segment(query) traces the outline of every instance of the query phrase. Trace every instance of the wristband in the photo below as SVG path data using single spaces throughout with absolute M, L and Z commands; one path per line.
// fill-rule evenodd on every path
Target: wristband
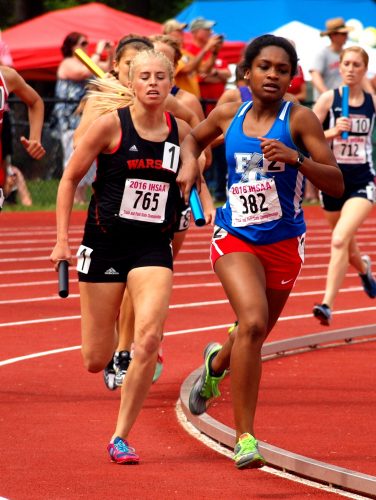
M 297 152 L 298 156 L 296 161 L 294 165 L 292 166 L 295 167 L 297 169 L 301 168 L 300 167 L 303 163 L 305 159 L 305 157 L 303 153 L 301 151 L 297 150 Z

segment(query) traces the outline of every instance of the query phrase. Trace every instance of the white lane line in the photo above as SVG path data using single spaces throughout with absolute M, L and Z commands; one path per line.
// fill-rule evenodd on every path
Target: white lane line
M 21 298 L 0 300 L 0 305 L 4 305 L 39 302 L 61 300 L 58 295 L 52 294 L 54 295 L 26 298 Z M 181 304 L 170 305 L 170 309 L 183 308 L 202 306 L 223 304 L 228 302 L 227 298 L 222 300 L 213 300 Z M 313 296 L 318 295 L 323 295 L 324 289 L 315 290 L 304 292 L 292 292 L 289 297 Z M 339 293 L 349 293 L 363 291 L 363 287 L 359 286 L 340 288 Z M 197 288 L 198 284 L 192 284 L 188 285 L 174 285 L 172 289 L 180 289 Z M 222 285 L 216 281 L 212 283 L 202 284 L 198 285 L 203 288 L 206 287 L 219 287 Z M 74 299 L 79 298 L 79 294 L 70 293 L 67 299 Z
M 35 281 L 20 282 L 10 283 L 0 283 L 0 289 L 2 288 L 38 286 L 56 284 L 56 278 L 55 280 Z M 198 283 L 175 285 L 172 287 L 175 289 L 196 288 L 197 286 L 204 287 L 209 287 L 222 286 L 218 280 L 214 282 Z M 301 283 L 306 280 L 322 280 L 326 279 L 327 275 L 326 274 L 316 275 L 304 275 L 304 267 L 297 283 Z M 174 276 L 182 277 L 189 276 L 211 275 L 215 276 L 214 272 L 210 270 L 206 271 L 199 271 L 195 273 L 183 273 L 185 272 L 178 273 L 174 273 Z M 358 273 L 349 273 L 345 275 L 348 278 L 358 278 Z M 321 265 L 316 268 L 327 268 L 327 265 Z M 358 290 L 358 288 L 352 288 L 352 290 Z M 71 271 L 75 271 L 75 269 L 71 269 Z
M 10 358 L 6 360 L 0 361 L 0 367 L 19 362 L 37 358 L 50 355 L 56 354 L 64 352 L 72 351 L 80 349 L 81 346 L 72 346 L 70 347 L 55 349 L 48 351 L 39 352 L 13 358 Z

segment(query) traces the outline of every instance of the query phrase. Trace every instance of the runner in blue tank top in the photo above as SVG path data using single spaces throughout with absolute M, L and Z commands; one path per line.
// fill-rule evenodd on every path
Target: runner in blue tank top
M 340 54 L 340 71 L 344 83 L 349 89 L 349 117 L 342 116 L 342 88 L 328 91 L 321 95 L 313 109 L 322 123 L 329 114 L 329 127 L 324 133 L 330 143 L 339 166 L 343 174 L 345 186 L 345 192 L 341 198 L 335 199 L 325 192 L 321 193 L 321 200 L 325 215 L 332 230 L 331 256 L 328 269 L 325 293 L 322 302 L 314 306 L 313 315 L 324 325 L 330 324 L 334 302 L 345 277 L 349 263 L 356 269 L 366 294 L 371 298 L 376 298 L 376 281 L 372 274 L 370 257 L 360 253 L 355 237 L 358 230 L 370 213 L 376 198 L 375 173 L 372 160 L 372 136 L 376 114 L 376 96 L 363 92 L 363 81 L 367 71 L 369 57 L 365 50 L 357 46 L 347 48 Z M 342 132 L 346 132 L 349 136 L 343 139 Z
M 224 132 L 228 166 L 228 198 L 224 206 L 218 209 L 211 248 L 212 265 L 222 284 L 239 322 L 223 346 L 216 343 L 209 344 L 204 353 L 205 364 L 202 374 L 192 388 L 189 402 L 191 413 L 203 414 L 209 399 L 219 395 L 218 384 L 226 374 L 225 370 L 231 367 L 231 387 L 236 435 L 234 462 L 237 468 L 260 467 L 265 463 L 254 437 L 254 422 L 261 372 L 261 347 L 278 319 L 299 273 L 303 261 L 305 225 L 301 206 L 305 176 L 320 189 L 335 197 L 343 194 L 343 179 L 334 157 L 326 141 L 319 121 L 311 110 L 303 106 L 286 102 L 282 99 L 297 68 L 297 56 L 294 48 L 286 39 L 265 34 L 248 45 L 245 54 L 246 76 L 250 84 L 253 100 L 239 107 L 237 103 L 228 103 L 218 107 L 186 137 L 182 145 L 183 165 L 178 177 L 181 188 L 187 198 L 191 186 L 200 175 L 196 159 L 204 147 Z

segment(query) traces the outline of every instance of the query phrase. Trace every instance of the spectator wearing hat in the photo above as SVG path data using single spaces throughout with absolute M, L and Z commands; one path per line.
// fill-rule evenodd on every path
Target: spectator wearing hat
M 200 91 L 197 70 L 206 52 L 204 52 L 195 56 L 184 49 L 183 44 L 184 38 L 184 34 L 183 30 L 187 27 L 187 24 L 181 23 L 175 19 L 168 19 L 163 25 L 163 34 L 168 36 L 177 42 L 182 55 L 176 66 L 175 75 L 175 82 L 178 87 L 193 94 L 198 98 L 200 98 Z
M 231 74 L 228 67 L 222 59 L 218 57 L 221 48 L 223 44 L 223 35 L 213 34 L 212 29 L 217 22 L 209 20 L 202 17 L 198 17 L 191 21 L 189 28 L 193 38 L 192 42 L 185 45 L 185 49 L 196 56 L 200 55 L 204 52 L 202 61 L 198 69 L 201 98 L 205 100 L 212 100 L 217 101 L 223 93 L 227 80 Z M 215 107 L 215 102 L 212 105 L 206 106 L 206 115 Z
M 344 19 L 340 17 L 327 20 L 326 25 L 326 30 L 320 33 L 320 37 L 328 36 L 331 43 L 317 54 L 311 69 L 310 70 L 314 92 L 314 101 L 321 94 L 327 90 L 337 88 L 340 84 L 342 80 L 339 72 L 340 54 L 347 40 L 348 33 L 354 28 L 345 25 Z
M 223 44 L 223 36 L 219 35 L 213 34 L 212 29 L 217 22 L 200 17 L 191 21 L 189 25 L 189 29 L 192 34 L 193 39 L 191 43 L 185 45 L 186 50 L 196 56 L 204 52 L 203 58 L 198 70 L 201 98 L 204 103 L 204 110 L 206 117 L 214 107 L 216 103 L 224 92 L 226 83 L 231 74 L 227 65 L 218 55 Z M 214 201 L 220 203 L 225 201 L 226 197 L 226 183 L 227 167 L 224 143 L 212 148 L 212 154 L 213 160 L 210 168 L 206 171 L 205 176 L 208 185 L 214 196 Z

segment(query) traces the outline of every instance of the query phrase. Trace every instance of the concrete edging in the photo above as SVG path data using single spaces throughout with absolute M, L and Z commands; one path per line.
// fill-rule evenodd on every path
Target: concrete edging
M 284 449 L 259 441 L 260 450 L 265 457 L 268 464 L 296 474 L 302 476 L 347 490 L 375 497 L 376 487 L 376 477 L 343 468 L 296 454 Z M 295 351 L 333 346 L 333 342 L 337 342 L 337 346 L 349 344 L 354 338 L 375 336 L 376 342 L 376 324 L 366 326 L 335 330 L 303 336 L 265 344 L 262 351 L 263 361 L 290 354 L 299 354 Z M 191 387 L 202 371 L 202 366 L 189 375 L 181 385 L 180 396 L 182 409 L 188 421 L 200 431 L 220 443 L 230 448 L 235 446 L 235 430 L 219 422 L 206 413 L 199 416 L 192 415 L 189 410 L 188 403 Z M 341 339 L 346 344 L 338 344 Z

